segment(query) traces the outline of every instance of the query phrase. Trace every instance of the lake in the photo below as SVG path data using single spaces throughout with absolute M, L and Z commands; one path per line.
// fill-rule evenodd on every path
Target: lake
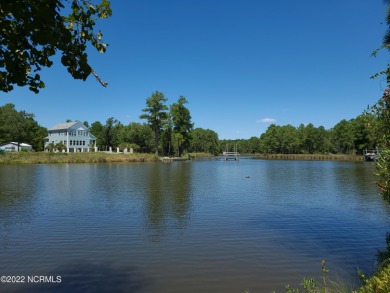
M 242 159 L 238 162 L 213 160 L 164 163 L 18 165 L 0 166 L 0 276 L 22 276 L 25 283 L 0 283 L 0 292 L 218 292 L 270 292 L 274 289 L 282 293 L 286 284 L 298 285 L 304 277 L 321 277 L 321 260 L 326 259 L 329 279 L 350 284 L 357 282 L 357 268 L 371 273 L 375 265 L 377 250 L 385 247 L 385 237 L 390 228 L 390 206 L 379 196 L 374 183 L 374 164 L 364 162 L 284 161 Z

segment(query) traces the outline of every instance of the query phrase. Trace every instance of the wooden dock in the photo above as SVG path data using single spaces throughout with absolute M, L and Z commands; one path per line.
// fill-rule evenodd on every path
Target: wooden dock
M 224 159 L 225 161 L 232 160 L 239 161 L 239 157 L 240 155 L 237 150 L 237 144 L 235 144 L 234 149 L 232 152 L 228 151 L 228 147 L 226 144 L 226 150 L 227 151 L 223 152 Z
M 239 160 L 239 156 L 241 155 L 237 152 L 223 152 L 224 158 L 225 161 L 232 160 L 240 161 Z

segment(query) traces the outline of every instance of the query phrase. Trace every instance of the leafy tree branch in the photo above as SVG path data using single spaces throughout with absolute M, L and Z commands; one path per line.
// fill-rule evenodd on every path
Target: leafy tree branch
M 38 72 L 45 67 L 51 67 L 53 63 L 51 57 L 60 51 L 61 61 L 73 78 L 85 80 L 92 73 L 103 86 L 107 86 L 93 70 L 88 61 L 87 46 L 92 45 L 98 52 L 105 53 L 107 45 L 103 41 L 101 32 L 95 32 L 96 20 L 108 18 L 112 13 L 109 1 L 103 0 L 98 4 L 84 0 L 44 0 L 39 1 L 15 0 L 11 1 L 1 1 L 0 9 L 0 90 L 4 92 L 13 91 L 14 85 L 21 86 L 28 86 L 31 91 L 38 93 L 40 89 L 46 87 Z M 64 15 L 66 9 L 70 5 L 71 14 Z

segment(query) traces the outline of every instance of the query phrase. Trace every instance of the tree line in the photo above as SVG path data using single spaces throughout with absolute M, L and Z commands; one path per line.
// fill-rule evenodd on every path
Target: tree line
M 101 150 L 107 150 L 111 147 L 114 148 L 119 147 L 120 149 L 131 148 L 136 152 L 140 152 L 160 154 L 171 156 L 174 155 L 181 156 L 185 153 L 194 152 L 200 152 L 218 155 L 221 150 L 218 135 L 214 130 L 199 128 L 194 128 L 190 111 L 186 106 L 188 102 L 184 96 L 180 96 L 176 102 L 168 106 L 166 105 L 167 99 L 162 92 L 154 91 L 151 96 L 146 99 L 146 106 L 142 111 L 140 118 L 146 121 L 142 123 L 134 122 L 124 125 L 119 121 L 113 117 L 108 118 L 104 124 L 98 121 L 94 122 L 90 125 L 90 131 L 97 137 L 97 147 Z M 83 122 L 88 126 L 88 122 Z
M 221 148 L 226 147 L 230 150 L 236 145 L 237 149 L 240 153 L 249 154 L 257 153 L 266 154 L 323 154 L 328 153 L 339 154 L 362 154 L 365 149 L 372 149 L 380 146 L 379 141 L 380 134 L 378 120 L 374 114 L 366 110 L 364 113 L 352 119 L 348 120 L 343 119 L 331 129 L 326 129 L 322 126 L 316 127 L 311 123 L 306 125 L 301 124 L 297 127 L 290 125 L 281 125 L 271 124 L 264 133 L 257 137 L 251 137 L 250 139 L 226 140 L 221 140 Z
M 220 140 L 217 133 L 211 129 L 194 128 L 190 111 L 187 107 L 188 101 L 184 96 L 180 96 L 177 101 L 170 105 L 166 105 L 167 99 L 162 92 L 155 91 L 146 100 L 146 106 L 139 117 L 146 122 L 131 122 L 126 126 L 114 117 L 110 117 L 103 123 L 96 121 L 90 124 L 86 121 L 84 123 L 97 138 L 96 143 L 100 150 L 109 150 L 109 148 L 132 149 L 136 152 L 151 153 L 172 156 L 181 156 L 186 153 L 206 153 L 216 155 L 226 150 L 231 151 L 236 147 L 238 152 L 245 154 L 303 154 L 326 153 L 362 154 L 363 150 L 377 147 L 380 140 L 381 133 L 376 114 L 371 111 L 367 111 L 351 120 L 342 120 L 330 129 L 326 129 L 322 126 L 316 127 L 311 123 L 306 125 L 302 124 L 297 127 L 290 125 L 282 125 L 271 124 L 264 133 L 258 137 L 254 136 L 248 139 Z M 43 151 L 43 140 L 47 135 L 47 129 L 39 125 L 34 119 L 34 115 L 23 111 L 16 111 L 14 104 L 7 104 L 0 108 L 0 143 L 12 141 L 30 143 L 36 151 Z
M 150 97 L 146 99 L 146 108 L 142 109 L 143 114 L 139 117 L 147 121 L 143 123 L 135 122 L 124 125 L 119 121 L 113 117 L 108 118 L 104 125 L 98 121 L 91 124 L 90 129 L 91 133 L 96 136 L 98 148 L 102 150 L 108 150 L 109 147 L 130 148 L 137 152 L 142 152 L 169 155 L 175 155 L 180 156 L 190 149 L 192 138 L 193 123 L 191 121 L 192 118 L 189 110 L 185 105 L 189 103 L 184 96 L 180 96 L 177 101 L 168 107 L 166 104 L 167 99 L 162 92 L 156 91 Z
M 31 145 L 34 150 L 43 150 L 44 144 L 44 139 L 47 135 L 47 129 L 39 125 L 34 119 L 34 114 L 28 113 L 24 110 L 20 111 L 15 110 L 15 106 L 12 104 L 6 104 L 0 108 L 0 144 L 4 143 L 13 142 L 17 142 L 19 147 L 21 143 L 27 143 Z
M 321 153 L 362 154 L 364 150 L 378 147 L 380 134 L 377 116 L 373 112 L 367 111 L 353 119 L 347 120 L 343 119 L 331 129 L 326 129 L 322 126 L 316 127 L 311 123 L 306 125 L 302 124 L 297 127 L 290 125 L 281 125 L 271 124 L 264 133 L 258 137 L 254 136 L 248 139 L 220 140 L 217 133 L 211 129 L 194 128 L 189 109 L 185 106 L 188 102 L 182 95 L 177 102 L 168 107 L 165 103 L 167 100 L 162 92 L 155 91 L 146 101 L 146 105 L 140 118 L 147 121 L 143 123 L 131 122 L 128 126 L 123 125 L 117 120 L 112 117 L 107 120 L 105 126 L 98 121 L 91 124 L 91 132 L 97 136 L 97 142 L 99 149 L 106 150 L 110 147 L 131 148 L 138 152 L 152 152 L 159 154 L 181 156 L 184 152 L 197 153 L 219 154 L 225 151 L 232 151 L 235 147 L 241 154 L 254 154 L 258 153 L 265 154 L 310 154 Z
M 310 123 L 306 125 L 301 124 L 297 127 L 290 125 L 279 126 L 274 124 L 270 125 L 266 131 L 260 136 L 260 140 L 258 146 L 258 153 L 265 153 L 298 154 L 331 153 L 354 154 L 362 154 L 364 149 L 370 149 L 377 146 L 377 138 L 378 134 L 375 128 L 376 120 L 372 114 L 365 113 L 353 119 L 347 121 L 343 119 L 332 128 L 327 130 L 322 126 L 316 127 Z

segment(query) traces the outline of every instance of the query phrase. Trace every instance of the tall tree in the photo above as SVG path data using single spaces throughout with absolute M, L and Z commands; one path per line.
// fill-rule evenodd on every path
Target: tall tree
M 321 126 L 317 128 L 316 133 L 316 151 L 322 153 L 326 153 L 330 152 L 332 147 L 330 137 L 330 131 L 325 129 L 323 126 Z
M 167 113 L 168 107 L 164 104 L 167 100 L 163 93 L 157 91 L 152 93 L 151 97 L 147 98 L 146 103 L 147 107 L 142 110 L 145 114 L 140 115 L 140 119 L 146 119 L 149 125 L 154 132 L 154 142 L 155 154 L 159 155 L 158 154 L 159 150 L 158 150 L 160 135 L 162 130 L 162 126 L 163 126 L 167 118 Z
M 216 155 L 219 153 L 220 149 L 218 134 L 215 131 L 208 129 L 199 128 L 195 128 L 192 132 L 192 139 L 190 149 L 193 152 L 203 152 L 212 154 Z
M 372 149 L 376 147 L 376 140 L 375 138 L 377 134 L 375 129 L 376 123 L 375 117 L 372 114 L 366 113 L 356 117 L 356 118 L 351 120 L 353 130 L 355 139 L 354 142 L 354 147 L 359 154 L 363 154 L 363 150 L 368 149 Z
M 103 139 L 103 145 L 105 146 L 105 150 L 109 150 L 109 147 L 114 147 L 118 146 L 118 139 L 119 129 L 124 126 L 116 119 L 112 117 L 111 117 L 106 120 L 106 123 L 103 128 L 103 134 L 104 132 Z
M 47 134 L 47 130 L 39 125 L 34 119 L 34 115 L 26 112 L 24 110 L 20 111 L 15 110 L 15 106 L 12 104 L 7 104 L 0 108 L 0 142 L 7 142 L 12 141 L 18 143 L 18 150 L 21 143 L 27 143 L 32 145 L 34 150 L 43 150 L 43 139 Z
M 104 147 L 104 127 L 101 122 L 97 121 L 95 121 L 95 122 L 91 124 L 90 131 L 96 138 L 96 145 L 99 149 L 103 149 Z
M 246 153 L 250 154 L 254 154 L 259 152 L 260 142 L 260 141 L 259 137 L 253 136 L 248 141 L 248 146 L 247 151 Z
M 95 32 L 96 19 L 109 17 L 112 13 L 109 1 L 103 0 L 98 4 L 93 3 L 92 0 L 74 0 L 70 1 L 60 0 L 43 0 L 37 1 L 13 0 L 11 1 L 1 1 L 0 10 L 1 33 L 0 38 L 0 90 L 6 92 L 13 90 L 13 85 L 28 86 L 30 90 L 36 93 L 45 86 L 38 72 L 44 67 L 49 67 L 54 63 L 49 59 L 58 52 L 62 55 L 61 62 L 75 79 L 85 80 L 92 73 L 102 85 L 106 85 L 93 70 L 88 62 L 87 46 L 92 45 L 101 53 L 105 52 L 107 45 L 103 41 L 101 32 Z M 66 15 L 66 11 L 70 11 L 70 15 Z
M 276 124 L 271 124 L 267 129 L 265 133 L 263 133 L 260 137 L 260 149 L 262 153 L 279 153 L 281 148 L 280 147 L 280 143 L 279 139 L 280 135 L 279 136 L 280 130 L 280 126 L 274 125 Z
M 28 143 L 32 145 L 33 150 L 38 151 L 43 151 L 44 149 L 44 138 L 47 137 L 48 133 L 47 128 L 41 126 L 36 122 L 34 120 L 33 125 L 33 135 L 31 139 Z
M 389 88 L 386 88 L 381 99 L 372 107 L 372 112 L 378 119 L 377 128 L 379 136 L 377 142 L 381 148 L 381 155 L 376 164 L 377 169 L 375 173 L 378 177 L 377 185 L 381 193 L 386 200 L 390 202 L 390 126 L 390 97 Z M 386 19 L 387 29 L 381 47 L 374 51 L 373 53 L 374 57 L 378 51 L 384 48 L 390 51 L 390 0 L 383 0 L 387 5 Z M 386 75 L 388 86 L 390 83 L 390 64 L 388 63 L 386 69 L 372 76 L 373 79 L 381 75 Z
M 127 145 L 124 147 L 132 147 L 136 151 L 146 152 L 150 152 L 153 148 L 154 144 L 154 137 L 153 130 L 147 124 L 143 124 L 135 122 L 132 122 L 128 125 L 123 127 L 120 132 L 120 138 L 119 140 L 121 145 Z
M 291 125 L 285 125 L 280 128 L 279 139 L 281 142 L 281 153 L 291 154 L 300 152 L 299 151 L 299 143 L 298 130 L 294 127 Z
M 354 148 L 355 137 L 353 129 L 353 126 L 351 121 L 347 121 L 344 119 L 334 126 L 334 127 L 331 131 L 331 135 L 333 143 L 335 149 L 334 149 L 336 153 L 350 153 Z
M 178 157 L 180 157 L 185 149 L 186 149 L 190 146 L 191 138 L 191 131 L 193 128 L 193 123 L 191 122 L 191 118 L 190 111 L 184 105 L 188 103 L 188 102 L 184 96 L 180 96 L 177 103 L 172 104 L 170 110 L 170 114 L 172 119 L 174 135 L 177 146 Z
M 170 156 L 173 150 L 172 144 L 173 138 L 173 127 L 172 116 L 170 115 L 168 115 L 165 123 L 163 126 L 162 140 L 162 144 L 164 152 L 169 156 Z
M 377 184 L 382 194 L 387 201 L 390 202 L 390 91 L 387 87 L 384 92 L 383 97 L 379 101 L 374 107 L 374 111 L 378 118 L 379 129 L 380 137 L 379 142 L 381 149 L 381 154 L 378 160 L 376 165 L 377 169 L 375 174 L 378 176 L 378 180 Z

